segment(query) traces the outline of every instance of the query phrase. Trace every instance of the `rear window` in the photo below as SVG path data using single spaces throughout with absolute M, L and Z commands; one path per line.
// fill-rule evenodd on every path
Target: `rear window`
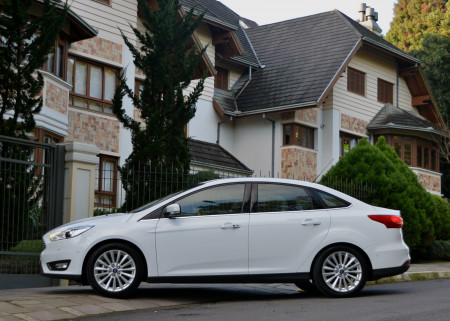
M 335 196 L 321 191 L 316 190 L 316 193 L 327 207 L 328 208 L 334 208 L 347 207 L 351 205 L 350 203 Z

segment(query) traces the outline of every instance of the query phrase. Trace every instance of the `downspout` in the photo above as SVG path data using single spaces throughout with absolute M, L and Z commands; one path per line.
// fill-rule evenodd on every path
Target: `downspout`
M 217 131 L 217 137 L 216 144 L 219 144 L 220 138 L 220 128 L 222 123 L 224 123 L 231 122 L 233 119 L 232 115 L 231 117 L 230 115 L 229 119 L 218 122 Z
M 272 124 L 272 146 L 271 165 L 271 176 L 273 179 L 274 175 L 274 163 L 275 145 L 275 122 L 274 120 L 267 117 L 265 112 L 264 114 L 263 112 L 263 119 L 264 119 L 271 122 Z

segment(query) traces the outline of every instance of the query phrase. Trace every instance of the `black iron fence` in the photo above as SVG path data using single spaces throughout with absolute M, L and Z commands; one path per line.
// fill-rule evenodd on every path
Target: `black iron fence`
M 40 272 L 39 254 L 42 249 L 42 235 L 51 228 L 61 223 L 62 218 L 61 213 L 63 197 L 57 193 L 63 190 L 64 151 L 63 147 L 58 147 L 51 145 L 13 138 L 0 136 L 0 270 L 0 274 L 36 274 Z
M 237 177 L 245 177 L 248 175 L 224 171 L 210 171 L 198 168 L 191 168 L 188 174 L 181 172 L 170 166 L 160 166 L 143 165 L 141 164 L 132 169 L 123 169 L 118 173 L 114 172 L 114 168 L 103 169 L 101 173 L 97 171 L 97 179 L 101 178 L 97 185 L 107 189 L 108 191 L 99 191 L 97 187 L 94 215 L 99 215 L 116 212 L 125 212 L 130 211 L 151 201 L 182 190 L 187 189 L 205 181 L 213 179 Z M 346 180 L 337 180 L 332 182 L 328 182 L 327 186 L 347 194 L 360 200 L 370 204 L 372 188 L 370 185 Z M 270 177 L 270 175 L 265 175 L 258 173 L 255 177 Z

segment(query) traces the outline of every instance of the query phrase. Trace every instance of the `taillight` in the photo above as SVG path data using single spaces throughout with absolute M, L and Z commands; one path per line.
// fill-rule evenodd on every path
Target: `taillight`
M 368 215 L 369 218 L 375 221 L 383 224 L 388 228 L 402 228 L 403 226 L 403 220 L 400 216 L 390 215 Z

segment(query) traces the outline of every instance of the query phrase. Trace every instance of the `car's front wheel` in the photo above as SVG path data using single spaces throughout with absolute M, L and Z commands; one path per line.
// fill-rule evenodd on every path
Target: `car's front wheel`
M 360 252 L 348 246 L 336 246 L 328 249 L 321 253 L 316 261 L 313 271 L 313 276 L 314 284 L 320 292 L 328 296 L 335 297 L 347 297 L 356 295 L 362 290 L 366 282 L 368 274 L 368 266 L 366 260 Z
M 89 284 L 97 291 L 103 295 L 110 297 L 122 298 L 127 297 L 132 294 L 139 285 L 142 279 L 143 265 L 140 256 L 135 249 L 125 244 L 117 243 L 113 243 L 104 245 L 95 250 L 88 260 L 86 273 Z

